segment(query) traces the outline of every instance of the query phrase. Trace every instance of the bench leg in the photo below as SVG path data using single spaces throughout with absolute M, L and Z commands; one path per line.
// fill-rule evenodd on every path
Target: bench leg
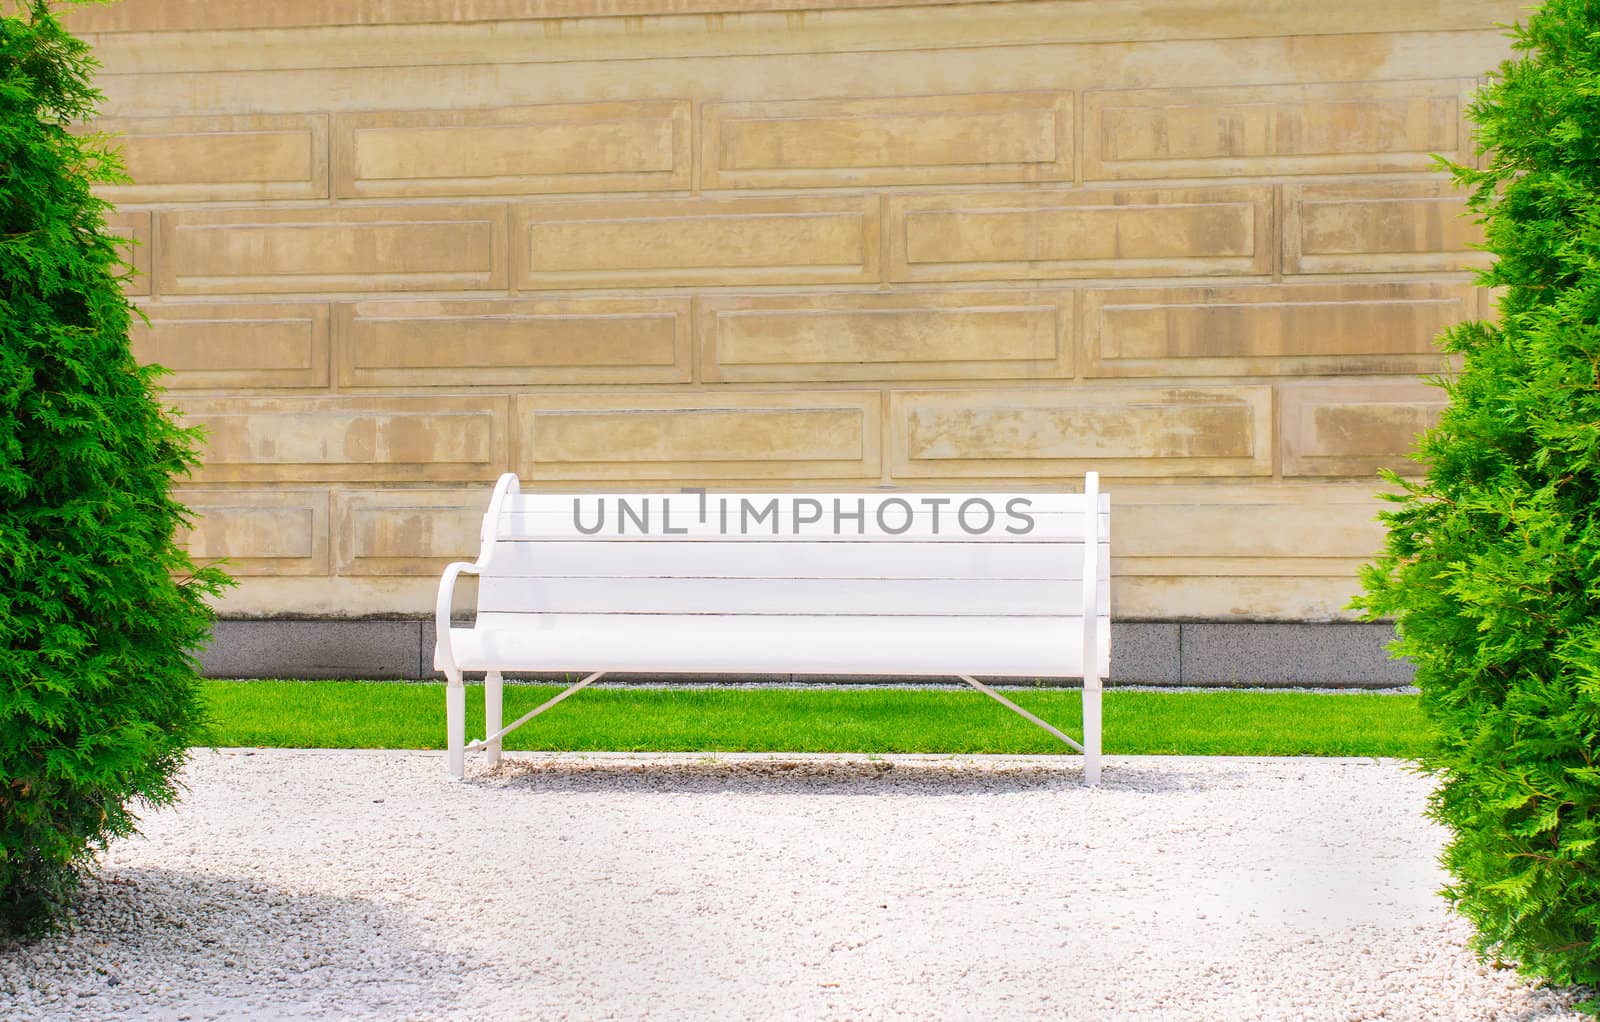
M 501 730 L 503 710 L 503 679 L 500 671 L 495 670 L 487 672 L 485 680 L 485 709 L 486 735 L 492 735 Z M 494 738 L 485 744 L 486 762 L 491 767 L 498 764 L 501 758 L 502 738 Z
M 1099 783 L 1100 777 L 1102 738 L 1102 689 L 1098 678 L 1086 679 L 1083 691 L 1084 757 L 1084 779 L 1086 785 L 1093 786 Z
M 465 728 L 465 689 L 460 671 L 448 674 L 446 691 L 447 707 L 447 762 L 450 776 L 457 779 L 464 778 Z

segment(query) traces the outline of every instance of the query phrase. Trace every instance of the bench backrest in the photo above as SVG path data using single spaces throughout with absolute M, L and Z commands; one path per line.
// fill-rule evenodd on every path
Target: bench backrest
M 484 521 L 478 606 L 479 618 L 534 614 L 796 615 L 811 618 L 912 617 L 974 619 L 1036 619 L 1039 626 L 1059 628 L 1071 673 L 1081 675 L 1084 646 L 1104 678 L 1109 666 L 1109 499 L 1089 476 L 1085 494 L 907 493 L 785 494 L 521 494 L 514 475 L 502 479 Z

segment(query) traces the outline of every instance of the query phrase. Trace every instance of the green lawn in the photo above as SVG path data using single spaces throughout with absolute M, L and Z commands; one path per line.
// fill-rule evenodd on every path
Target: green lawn
M 664 751 L 1047 753 L 1069 751 L 1058 741 L 975 691 L 856 688 L 836 689 L 595 687 L 583 691 L 507 737 L 508 749 Z M 1426 747 L 1427 733 L 1416 696 L 1245 691 L 1174 693 L 1110 690 L 1104 696 L 1105 748 L 1109 754 L 1278 755 L 1415 757 Z M 444 697 L 442 684 L 350 682 L 208 681 L 202 686 L 213 723 L 204 740 L 214 746 L 439 749 L 444 743 Z M 1005 689 L 1007 697 L 1075 736 L 1081 728 L 1080 694 L 1073 690 Z M 504 699 L 507 723 L 560 690 L 553 685 L 509 685 Z M 468 685 L 468 739 L 483 736 L 482 688 Z

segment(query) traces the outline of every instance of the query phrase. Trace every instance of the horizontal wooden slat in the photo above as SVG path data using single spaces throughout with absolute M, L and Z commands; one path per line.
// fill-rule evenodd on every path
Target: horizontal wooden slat
M 737 509 L 730 511 L 727 521 L 682 519 L 675 514 L 665 519 L 653 511 L 649 518 L 588 517 L 581 519 L 583 530 L 567 515 L 508 516 L 502 519 L 499 536 L 508 541 L 540 541 L 581 538 L 596 542 L 750 542 L 791 536 L 825 542 L 866 543 L 899 542 L 1039 542 L 1065 544 L 1082 542 L 1082 516 L 1033 515 L 1030 521 L 996 516 L 992 524 L 973 513 L 967 530 L 945 511 L 936 526 L 931 515 L 902 519 L 885 518 L 887 531 L 880 531 L 873 519 L 868 517 L 858 531 L 854 519 L 836 525 L 830 518 L 817 521 L 785 514 L 764 516 L 753 514 L 741 523 Z M 1101 514 L 1100 534 L 1109 535 L 1109 517 Z
M 965 492 L 933 492 L 911 491 L 819 493 L 795 492 L 707 492 L 703 498 L 714 508 L 718 500 L 765 502 L 776 500 L 785 503 L 801 499 L 814 499 L 831 508 L 833 500 L 847 501 L 852 509 L 857 501 L 863 501 L 869 511 L 888 501 L 907 501 L 916 507 L 929 498 L 959 502 L 974 499 L 986 500 L 1000 508 L 1013 498 L 1026 500 L 1029 511 L 1040 513 L 1081 514 L 1085 499 L 1082 493 L 1036 492 L 994 492 L 973 490 Z M 703 496 L 695 491 L 683 492 L 552 493 L 526 492 L 510 497 L 503 509 L 508 513 L 522 514 L 555 512 L 570 515 L 573 500 L 583 501 L 586 510 L 592 506 L 591 502 L 602 497 L 610 501 L 620 499 L 635 503 L 670 501 L 677 512 L 679 505 L 698 511 Z M 1100 510 L 1109 512 L 1109 494 L 1100 493 Z
M 842 617 L 695 615 L 519 615 L 514 623 L 504 615 L 479 615 L 480 630 L 452 628 L 452 644 L 458 665 L 469 672 L 493 665 L 504 670 L 555 671 L 629 671 L 690 674 L 783 672 L 949 678 L 955 674 L 1015 677 L 1073 677 L 1082 675 L 1082 619 L 1027 617 Z M 1109 674 L 1109 620 L 1102 616 L 1097 622 L 1100 676 Z
M 501 537 L 519 539 L 591 537 L 596 540 L 747 540 L 786 536 L 831 541 L 914 541 L 919 540 L 1015 542 L 1019 541 L 1078 542 L 1084 533 L 1081 497 L 1073 511 L 1040 510 L 1018 497 L 952 494 L 891 496 L 708 495 L 703 503 L 697 494 L 678 495 L 593 495 L 522 501 L 501 516 L 496 532 Z M 1109 504 L 1103 501 L 1099 527 L 1102 536 L 1109 536 Z
M 931 580 L 746 578 L 736 579 L 652 578 L 514 578 L 486 577 L 479 586 L 479 614 L 574 614 L 779 615 L 860 616 L 1059 617 L 1083 614 L 1083 585 L 1075 580 L 1012 580 L 936 579 Z M 1108 602 L 1109 586 L 1102 581 L 1100 599 Z
M 1082 546 L 1044 543 L 910 543 L 848 544 L 802 540 L 730 543 L 620 543 L 587 540 L 498 544 L 488 570 L 491 575 L 509 577 L 651 578 L 930 579 L 979 579 L 996 580 L 1081 579 Z M 1108 578 L 1109 543 L 1100 543 L 1099 577 Z

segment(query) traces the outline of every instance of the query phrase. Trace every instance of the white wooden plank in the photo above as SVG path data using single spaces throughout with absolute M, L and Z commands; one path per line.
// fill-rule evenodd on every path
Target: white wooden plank
M 495 533 L 503 538 L 617 541 L 685 540 L 744 541 L 786 538 L 844 542 L 908 542 L 925 541 L 1010 543 L 1023 542 L 1081 543 L 1085 531 L 1082 513 L 1031 513 L 1025 519 L 989 513 L 986 507 L 962 516 L 962 507 L 893 509 L 883 520 L 864 510 L 861 517 L 835 515 L 830 507 L 794 506 L 782 503 L 712 506 L 703 520 L 693 502 L 662 499 L 633 504 L 609 495 L 582 499 L 558 509 L 515 510 L 501 514 Z M 1109 538 L 1110 512 L 1100 513 L 1100 536 Z
M 1084 554 L 1081 546 L 1040 543 L 910 543 L 842 544 L 822 541 L 770 539 L 764 542 L 724 543 L 697 542 L 613 543 L 583 541 L 498 542 L 488 569 L 490 575 L 531 577 L 562 576 L 614 578 L 726 578 L 1055 579 L 1080 579 Z M 1109 577 L 1109 543 L 1101 543 L 1099 561 L 1101 579 Z
M 613 502 L 619 498 L 636 506 L 644 502 L 673 504 L 674 515 L 684 520 L 705 510 L 708 517 L 716 516 L 719 502 L 749 501 L 761 506 L 776 500 L 782 508 L 801 500 L 817 500 L 830 513 L 835 500 L 854 510 L 858 503 L 873 517 L 882 503 L 906 503 L 931 512 L 936 506 L 944 511 L 968 501 L 983 501 L 1002 511 L 1013 501 L 1022 501 L 1022 508 L 1036 514 L 1081 515 L 1086 503 L 1082 493 L 1022 492 L 940 492 L 879 490 L 853 493 L 689 491 L 603 493 L 521 493 L 508 499 L 505 511 L 520 514 L 546 513 L 570 516 L 574 499 L 582 502 L 586 513 L 592 509 L 594 500 L 604 497 Z M 1109 494 L 1100 494 L 1101 513 L 1110 511 Z
M 969 580 L 621 578 L 490 578 L 481 581 L 478 596 L 480 613 L 755 615 L 1016 617 L 1082 615 L 1084 591 L 1080 582 L 1064 580 Z
M 483 614 L 478 629 L 451 629 L 457 663 L 469 672 L 493 665 L 510 670 L 587 672 L 595 670 L 690 674 L 729 673 L 792 673 L 940 677 L 962 674 L 1026 678 L 1081 676 L 1081 626 L 1071 617 L 831 617 L 651 615 L 520 615 L 509 616 Z M 1109 670 L 1109 645 L 1101 643 L 1102 675 Z

